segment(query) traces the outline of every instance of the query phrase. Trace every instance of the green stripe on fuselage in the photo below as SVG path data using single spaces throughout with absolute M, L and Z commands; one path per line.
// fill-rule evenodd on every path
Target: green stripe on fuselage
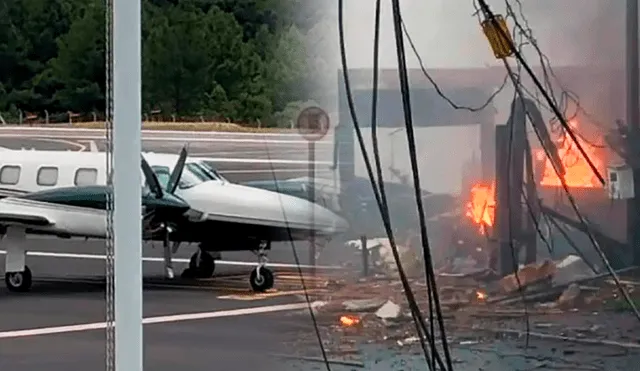
M 56 188 L 48 190 L 36 192 L 21 196 L 19 198 L 40 202 L 102 210 L 106 210 L 107 196 L 110 192 L 107 186 L 81 186 L 75 187 Z M 142 198 L 143 205 L 148 208 L 172 208 L 185 212 L 189 209 L 189 205 L 179 198 L 173 195 L 165 193 L 162 198 L 156 198 L 154 194 L 150 193 L 145 193 Z

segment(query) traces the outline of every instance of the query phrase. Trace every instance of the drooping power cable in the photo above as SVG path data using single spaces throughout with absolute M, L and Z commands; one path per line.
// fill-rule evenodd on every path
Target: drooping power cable
M 384 228 L 388 238 L 392 253 L 410 310 L 412 317 L 425 358 L 425 359 L 430 360 L 429 353 L 425 343 L 425 339 L 431 344 L 434 340 L 425 325 L 425 323 L 401 263 L 393 231 L 391 226 L 388 209 L 384 207 L 381 197 L 368 155 L 355 109 L 353 98 L 351 91 L 346 53 L 344 30 L 344 7 L 343 0 L 338 0 L 338 18 L 339 38 L 341 61 L 346 98 L 350 114 L 367 173 L 377 205 L 381 214 Z M 433 356 L 441 369 L 445 369 L 442 359 L 437 352 Z M 429 367 L 432 365 L 428 362 Z
M 483 110 L 491 104 L 494 100 L 505 88 L 509 80 L 509 76 L 506 73 L 501 84 L 496 91 L 494 91 L 482 105 L 475 107 L 462 106 L 455 102 L 444 93 L 439 85 L 427 70 L 421 57 L 407 29 L 405 22 L 401 23 L 404 35 L 407 39 L 416 59 L 417 59 L 421 70 L 424 76 L 426 77 L 433 87 L 438 95 L 450 105 L 453 108 L 457 110 L 465 110 L 471 112 L 478 112 Z
M 403 107 L 406 132 L 412 171 L 412 175 L 419 221 L 420 234 L 423 250 L 423 254 L 425 265 L 425 274 L 427 277 L 427 285 L 431 285 L 431 292 L 434 303 L 439 330 L 443 348 L 445 361 L 447 364 L 447 369 L 452 371 L 452 361 L 449 349 L 440 303 L 427 233 L 426 221 L 422 199 L 419 172 L 416 153 L 417 153 L 415 139 L 412 116 L 409 84 L 402 28 L 402 20 L 399 0 L 392 0 L 393 20 L 395 35 L 400 85 Z
M 307 306 L 321 353 L 324 364 L 327 371 L 331 371 L 331 365 L 328 359 L 327 352 L 324 345 L 317 320 L 315 314 L 312 302 L 311 302 L 304 275 L 302 270 L 298 253 L 296 249 L 291 229 L 283 204 L 281 197 L 282 193 L 279 187 L 273 163 L 271 160 L 270 152 L 266 141 L 264 147 L 265 148 L 272 178 L 276 189 L 275 191 L 279 198 L 280 208 L 284 218 L 289 242 L 291 247 L 304 295 Z M 310 162 L 309 166 L 314 166 L 316 165 Z M 313 178 L 309 180 L 315 183 Z M 316 228 L 313 224 L 310 228 Z M 309 202 L 314 202 L 314 200 L 309 200 Z M 309 186 L 316 186 L 313 184 Z

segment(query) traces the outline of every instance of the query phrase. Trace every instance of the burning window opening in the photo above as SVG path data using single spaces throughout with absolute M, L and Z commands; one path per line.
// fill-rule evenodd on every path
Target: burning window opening
M 572 139 L 566 138 L 560 138 L 556 144 L 565 172 L 564 180 L 569 188 L 602 188 L 601 184 L 586 160 L 580 153 Z M 467 203 L 465 212 L 466 216 L 479 226 L 479 233 L 486 235 L 487 229 L 494 226 L 496 202 L 495 193 L 495 181 L 473 184 L 470 193 L 470 199 Z M 541 180 L 538 185 L 548 187 L 562 187 L 562 183 L 555 171 L 551 162 L 547 157 L 543 149 L 534 151 L 535 159 L 540 162 L 544 161 Z M 605 168 L 600 152 L 579 138 L 578 140 L 591 160 L 600 171 Z M 577 130 L 579 125 L 577 120 L 571 120 L 568 125 Z
M 589 165 L 578 149 L 574 141 L 568 138 L 562 137 L 556 143 L 558 154 L 562 162 L 565 172 L 564 179 L 568 187 L 573 188 L 602 188 L 601 184 Z M 540 185 L 551 187 L 561 187 L 562 183 L 555 171 L 552 164 L 546 156 L 543 150 L 536 150 L 536 158 L 544 161 L 544 168 Z M 604 168 L 602 159 L 598 151 L 579 137 L 577 139 L 587 155 L 596 167 L 600 171 Z M 569 120 L 569 126 L 577 131 L 579 126 L 578 120 Z

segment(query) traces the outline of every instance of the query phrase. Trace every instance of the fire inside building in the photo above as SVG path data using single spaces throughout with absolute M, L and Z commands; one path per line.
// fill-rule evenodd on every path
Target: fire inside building
M 620 133 L 616 121 L 624 115 L 624 88 L 622 71 L 590 67 L 559 67 L 555 69 L 557 96 L 563 91 L 579 96 L 579 101 L 568 101 L 566 95 L 561 98 L 567 121 L 576 134 L 577 143 L 564 133 L 553 116 L 536 98 L 535 88 L 530 89 L 530 97 L 514 99 L 513 88 L 507 90 L 483 109 L 476 112 L 451 107 L 434 89 L 421 70 L 409 70 L 410 78 L 414 86 L 411 92 L 420 170 L 429 223 L 429 233 L 433 249 L 446 250 L 441 256 L 472 255 L 479 265 L 488 265 L 505 275 L 514 270 L 514 250 L 520 263 L 531 263 L 542 257 L 578 254 L 588 264 L 602 272 L 602 257 L 597 253 L 593 241 L 604 253 L 615 270 L 629 264 L 632 253 L 626 242 L 626 202 L 609 193 L 609 183 L 602 184 L 591 165 L 606 179 L 615 179 L 610 170 L 622 161 L 610 139 Z M 404 127 L 396 70 L 381 70 L 378 128 L 384 180 L 412 187 L 406 176 L 410 169 L 406 152 L 406 138 L 393 139 Z M 460 106 L 474 107 L 482 104 L 505 79 L 504 67 L 428 71 L 444 93 Z M 359 146 L 353 131 L 353 123 L 346 101 L 343 81 L 339 80 L 339 124 L 335 133 L 335 159 L 343 189 L 356 178 L 366 178 Z M 360 125 L 368 139 L 371 122 L 371 69 L 358 69 L 351 73 L 352 92 Z M 583 218 L 577 216 L 554 166 L 558 169 Z M 406 206 L 390 215 L 412 214 Z M 381 228 L 366 233 L 385 235 Z M 417 230 L 409 221 L 406 230 Z M 524 78 L 523 86 L 531 86 Z

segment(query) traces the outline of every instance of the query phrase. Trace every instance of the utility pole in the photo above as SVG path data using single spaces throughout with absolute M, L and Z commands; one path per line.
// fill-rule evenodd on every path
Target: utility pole
M 115 279 L 115 363 L 116 371 L 143 371 L 142 308 L 142 292 L 141 189 L 142 183 L 140 166 L 141 152 L 141 0 L 113 0 L 113 87 L 114 107 L 113 162 Z
M 630 158 L 628 165 L 633 168 L 634 196 L 627 202 L 627 241 L 632 250 L 634 265 L 640 265 L 640 169 L 638 165 L 639 144 L 636 139 L 640 137 L 640 72 L 638 22 L 638 0 L 627 0 L 626 19 L 626 122 L 628 127 L 627 152 Z

